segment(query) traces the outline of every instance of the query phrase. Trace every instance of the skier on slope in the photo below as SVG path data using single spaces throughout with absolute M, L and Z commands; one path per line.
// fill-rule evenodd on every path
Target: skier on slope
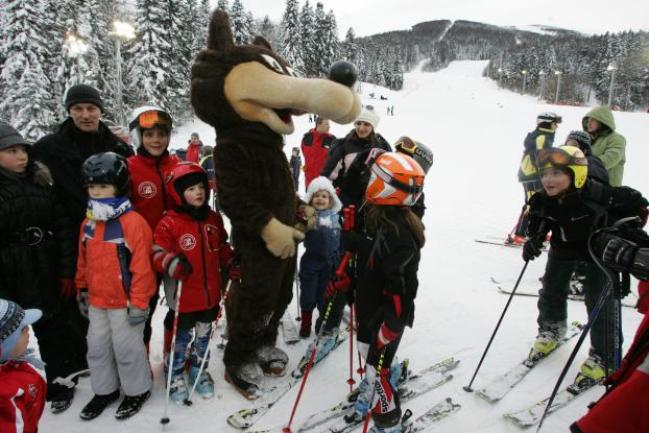
M 397 349 L 406 326 L 412 326 L 414 318 L 414 301 L 418 287 L 417 274 L 421 250 L 425 241 L 423 223 L 410 209 L 422 192 L 425 173 L 416 161 L 408 156 L 396 153 L 384 153 L 377 158 L 371 168 L 372 172 L 365 195 L 368 207 L 364 217 L 364 229 L 361 235 L 353 231 L 343 232 L 345 251 L 357 252 L 358 272 L 355 303 L 358 313 L 358 338 L 359 350 L 366 360 L 366 374 L 359 388 L 359 395 L 354 407 L 345 417 L 346 422 L 359 422 L 371 409 L 374 422 L 373 433 L 401 433 L 401 410 L 395 384 L 401 373 L 401 364 L 394 362 Z
M 605 383 L 609 387 L 605 395 L 593 406 L 589 412 L 571 426 L 572 433 L 632 433 L 649 431 L 649 413 L 646 409 L 646 403 L 649 399 L 649 324 L 649 236 L 636 225 L 624 225 L 621 229 L 600 234 L 594 242 L 594 251 L 608 268 L 616 272 L 631 273 L 641 281 L 638 288 L 639 298 L 637 309 L 644 317 L 636 332 L 634 340 L 622 362 L 620 369 L 610 376 Z
M 164 178 L 171 169 L 181 162 L 179 158 L 169 155 L 168 149 L 172 127 L 172 120 L 169 114 L 161 108 L 154 106 L 143 106 L 135 109 L 129 124 L 132 144 L 135 146 L 137 154 L 128 158 L 127 162 L 131 176 L 131 186 L 130 195 L 132 204 L 135 210 L 145 218 L 152 232 L 166 211 L 172 207 L 168 200 L 165 188 Z M 144 333 L 144 341 L 148 351 L 151 334 L 151 320 L 159 298 L 157 289 L 149 304 L 150 313 L 145 324 Z M 171 341 L 171 318 L 165 318 L 165 323 L 163 350 L 164 360 L 169 353 Z M 159 276 L 157 288 L 160 282 Z
M 543 284 L 538 303 L 539 312 L 538 319 L 539 333 L 529 354 L 530 360 L 538 360 L 555 350 L 566 331 L 568 283 L 574 268 L 578 265 L 585 278 L 583 282 L 586 305 L 589 315 L 606 286 L 606 276 L 593 262 L 588 252 L 587 238 L 594 230 L 608 225 L 620 218 L 641 213 L 648 203 L 640 193 L 628 187 L 609 187 L 587 176 L 588 166 L 586 158 L 582 151 L 572 145 L 540 150 L 535 163 L 540 171 L 543 190 L 536 193 L 530 200 L 530 221 L 528 229 L 529 238 L 523 248 L 523 258 L 527 261 L 539 256 L 547 233 L 551 230 L 553 234 Z M 618 333 L 616 329 L 619 300 L 609 296 L 592 327 L 590 355 L 582 365 L 575 382 L 580 387 L 588 387 L 602 381 L 615 365 L 614 349 L 618 346 Z
M 534 130 L 528 133 L 524 141 L 524 152 L 521 161 L 518 173 L 518 178 L 524 189 L 525 201 L 513 233 L 508 235 L 506 243 L 512 243 L 520 245 L 525 242 L 525 235 L 529 221 L 528 212 L 528 203 L 533 194 L 541 188 L 541 182 L 536 164 L 536 158 L 537 154 L 540 150 L 552 147 L 556 129 L 563 119 L 555 113 L 549 112 L 545 112 L 538 115 L 536 120 L 537 126 Z
M 209 185 L 206 172 L 195 163 L 184 162 L 175 166 L 167 176 L 166 189 L 173 208 L 157 224 L 154 234 L 153 260 L 155 269 L 169 278 L 183 282 L 178 311 L 173 312 L 179 315 L 175 331 L 176 337 L 172 363 L 169 373 L 171 377 L 170 399 L 181 404 L 188 396 L 188 389 L 198 380 L 196 392 L 204 398 L 214 397 L 214 383 L 207 371 L 207 358 L 204 367 L 200 372 L 201 361 L 206 355 L 214 321 L 218 316 L 220 296 L 224 289 L 221 279 L 221 269 L 228 269 L 230 277 L 234 279 L 240 278 L 238 267 L 233 264 L 233 251 L 228 242 L 221 215 L 208 208 Z M 165 284 L 170 307 L 175 309 L 176 301 L 175 284 Z M 189 355 L 189 385 L 185 381 L 185 365 Z M 190 344 L 194 332 L 194 343 Z

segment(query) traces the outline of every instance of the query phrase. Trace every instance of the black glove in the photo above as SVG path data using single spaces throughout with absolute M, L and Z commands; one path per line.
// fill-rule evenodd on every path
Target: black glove
M 360 241 L 360 235 L 353 231 L 342 231 L 342 237 L 343 247 L 345 251 L 351 252 L 353 253 L 357 252 Z
M 539 237 L 532 237 L 523 245 L 523 251 L 522 256 L 525 261 L 532 261 L 537 257 L 541 255 L 543 244 L 543 239 Z
M 601 256 L 604 263 L 611 268 L 618 271 L 624 271 L 631 272 L 633 265 L 633 260 L 638 249 L 636 245 L 622 238 L 605 232 L 600 239 L 600 245 L 603 245 L 603 251 L 601 252 Z

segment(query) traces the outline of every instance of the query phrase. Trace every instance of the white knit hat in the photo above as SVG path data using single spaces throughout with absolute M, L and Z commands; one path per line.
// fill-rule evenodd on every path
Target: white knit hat
M 332 210 L 335 212 L 339 212 L 342 208 L 342 204 L 336 193 L 334 188 L 331 182 L 328 178 L 323 176 L 319 176 L 311 181 L 308 187 L 305 199 L 306 203 L 310 203 L 313 195 L 317 192 L 322 190 L 326 191 L 330 194 L 332 202 Z
M 358 117 L 356 118 L 355 123 L 359 121 L 367 122 L 372 125 L 373 129 L 376 129 L 378 126 L 380 118 L 378 114 L 374 110 L 372 106 L 365 106 L 362 110 Z

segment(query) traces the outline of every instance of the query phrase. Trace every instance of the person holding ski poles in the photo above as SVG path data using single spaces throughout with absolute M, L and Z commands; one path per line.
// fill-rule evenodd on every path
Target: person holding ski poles
M 406 325 L 412 326 L 414 318 L 414 301 L 418 287 L 417 274 L 421 250 L 425 241 L 423 224 L 410 208 L 422 194 L 425 172 L 412 157 L 397 153 L 387 152 L 378 156 L 371 167 L 371 173 L 365 196 L 367 209 L 365 213 L 362 234 L 352 231 L 343 232 L 344 250 L 357 253 L 357 277 L 355 303 L 358 319 L 358 337 L 359 351 L 366 360 L 365 377 L 359 387 L 359 394 L 354 407 L 345 417 L 347 423 L 360 422 L 370 409 L 374 422 L 373 432 L 378 433 L 401 433 L 401 411 L 396 389 L 397 378 L 401 375 L 400 364 L 393 362 Z
M 213 322 L 218 318 L 220 297 L 223 289 L 221 271 L 228 268 L 231 279 L 241 278 L 233 261 L 233 250 L 227 241 L 228 237 L 221 216 L 210 208 L 207 202 L 209 194 L 207 174 L 197 163 L 184 162 L 175 166 L 167 175 L 166 190 L 173 208 L 159 222 L 154 233 L 153 261 L 155 269 L 167 279 L 176 280 L 165 285 L 168 300 L 176 299 L 170 305 L 177 318 L 175 326 L 166 324 L 175 334 L 175 345 L 170 356 L 171 366 L 166 366 L 171 379 L 169 394 L 171 401 L 181 404 L 189 397 L 188 386 L 192 388 L 197 380 L 196 391 L 201 397 L 208 399 L 214 397 L 214 383 L 207 370 L 208 345 L 213 332 Z M 173 292 L 175 281 L 182 281 L 179 300 Z M 189 366 L 188 384 L 184 375 L 187 362 Z
M 112 152 L 106 152 L 91 156 L 82 164 L 82 173 L 89 194 L 87 216 L 80 227 L 79 248 L 75 285 L 78 289 L 78 300 L 81 313 L 89 318 L 87 359 L 94 396 L 82 410 L 79 416 L 84 420 L 90 420 L 99 416 L 108 406 L 120 397 L 120 386 L 125 395 L 114 416 L 121 421 L 135 415 L 150 396 L 152 384 L 152 376 L 143 339 L 143 331 L 148 312 L 149 301 L 156 289 L 156 277 L 151 265 L 152 233 L 145 219 L 134 211 L 128 197 L 130 178 L 126 161 L 123 157 Z
M 172 120 L 170 115 L 160 107 L 154 106 L 142 106 L 134 110 L 129 126 L 132 144 L 136 147 L 136 155 L 129 157 L 127 161 L 131 178 L 130 198 L 134 209 L 145 218 L 152 232 L 164 214 L 171 206 L 167 199 L 164 182 L 165 174 L 182 161 L 178 157 L 169 154 L 168 149 L 172 127 Z M 157 289 L 150 301 L 149 307 L 150 313 L 145 323 L 144 334 L 144 341 L 148 352 L 151 335 L 151 320 L 156 308 L 159 297 Z M 170 351 L 172 329 L 170 325 L 164 329 L 163 349 L 163 357 L 165 361 Z M 172 322 L 172 317 L 164 321 L 165 325 Z M 161 280 L 158 276 L 158 288 Z
M 538 304 L 538 334 L 529 355 L 530 360 L 535 361 L 547 356 L 557 348 L 566 332 L 567 304 L 569 281 L 575 267 L 579 266 L 584 278 L 583 282 L 586 307 L 590 315 L 601 296 L 608 292 L 606 276 L 593 261 L 588 251 L 588 238 L 595 230 L 609 225 L 621 218 L 636 215 L 648 204 L 639 192 L 627 187 L 610 187 L 588 176 L 588 164 L 584 153 L 576 147 L 570 146 L 540 150 L 535 163 L 540 171 L 543 188 L 530 199 L 530 223 L 528 229 L 529 240 L 523 246 L 523 260 L 532 260 L 540 255 L 547 233 L 551 230 L 553 234 Z M 590 353 L 575 380 L 575 385 L 580 388 L 592 386 L 602 381 L 616 365 L 615 349 L 619 344 L 617 299 L 608 295 L 599 314 L 592 324 Z
M 539 151 L 543 149 L 551 148 L 553 144 L 556 130 L 563 119 L 555 113 L 551 112 L 545 112 L 538 115 L 536 120 L 537 126 L 534 130 L 528 133 L 524 141 L 524 152 L 521 161 L 518 173 L 518 178 L 523 187 L 525 196 L 525 201 L 516 225 L 512 233 L 507 236 L 506 243 L 520 245 L 524 243 L 526 234 L 527 226 L 529 222 L 529 213 L 528 204 L 530 199 L 535 192 L 541 189 L 541 182 L 536 163 L 536 158 Z
M 646 212 L 640 224 L 631 222 L 601 233 L 594 240 L 594 252 L 609 270 L 619 273 L 631 274 L 641 280 L 638 289 L 639 300 L 636 308 L 644 317 L 637 330 L 634 340 L 622 362 L 621 367 L 606 380 L 607 392 L 594 406 L 590 406 L 590 411 L 570 427 L 572 433 L 632 433 L 649 431 L 649 412 L 646 407 L 646 403 L 649 399 L 649 327 L 649 236 L 641 228 L 646 222 Z

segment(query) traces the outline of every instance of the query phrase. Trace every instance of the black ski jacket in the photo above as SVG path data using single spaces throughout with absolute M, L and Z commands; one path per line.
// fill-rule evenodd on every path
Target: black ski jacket
M 19 175 L 0 168 L 0 249 L 0 298 L 13 300 L 24 308 L 40 308 L 46 316 L 56 313 L 59 304 L 58 289 L 58 277 L 74 277 L 76 261 L 73 254 L 77 231 L 72 229 L 62 205 L 56 202 L 49 172 L 42 164 L 30 162 L 25 175 Z

